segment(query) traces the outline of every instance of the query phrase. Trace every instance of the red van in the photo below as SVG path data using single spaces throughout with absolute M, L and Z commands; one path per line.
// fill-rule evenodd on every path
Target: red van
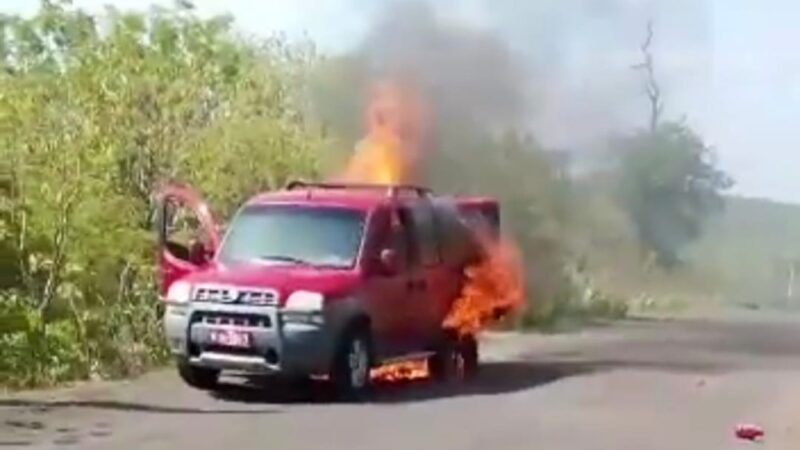
M 432 375 L 441 378 L 463 375 L 477 367 L 477 343 L 473 337 L 460 338 L 442 328 L 442 322 L 462 287 L 464 266 L 481 255 L 475 237 L 476 227 L 497 231 L 500 211 L 492 199 L 441 197 L 421 187 L 404 186 L 310 183 L 295 181 L 282 190 L 258 195 L 246 202 L 226 228 L 223 236 L 208 206 L 189 188 L 171 185 L 160 191 L 157 216 L 162 297 L 166 304 L 164 320 L 169 347 L 177 359 L 178 372 L 189 385 L 202 389 L 215 389 L 221 371 L 273 374 L 294 378 L 326 373 L 343 396 L 359 396 L 368 390 L 370 369 L 385 363 L 427 357 Z M 180 244 L 169 236 L 178 205 L 191 211 L 202 236 L 194 242 Z

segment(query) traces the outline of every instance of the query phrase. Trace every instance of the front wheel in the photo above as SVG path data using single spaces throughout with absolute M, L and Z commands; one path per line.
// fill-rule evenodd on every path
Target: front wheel
M 178 372 L 183 381 L 190 386 L 202 390 L 213 390 L 218 387 L 220 372 L 219 370 L 193 366 L 184 361 L 178 362 Z
M 371 340 L 367 331 L 358 330 L 348 333 L 343 339 L 335 356 L 331 375 L 334 383 L 337 395 L 344 400 L 359 400 L 364 398 L 370 387 L 370 371 L 372 360 Z

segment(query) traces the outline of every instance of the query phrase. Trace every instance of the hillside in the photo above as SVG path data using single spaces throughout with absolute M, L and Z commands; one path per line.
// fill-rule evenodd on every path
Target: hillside
M 668 273 L 643 262 L 640 248 L 626 216 L 607 194 L 609 186 L 596 179 L 577 188 L 575 198 L 580 202 L 573 210 L 580 211 L 576 228 L 572 230 L 569 238 L 575 253 L 584 257 L 594 283 L 600 289 L 616 297 L 635 301 L 653 301 L 666 308 L 724 303 L 744 305 L 786 305 L 792 259 L 798 260 L 790 306 L 800 306 L 800 205 L 785 204 L 759 199 L 728 197 L 725 210 L 719 215 L 712 218 L 703 237 L 683 253 L 685 264 Z
M 716 275 L 720 284 L 721 294 L 734 301 L 752 303 L 769 303 L 785 301 L 790 277 L 790 263 L 792 259 L 800 259 L 800 205 L 781 204 L 767 200 L 729 197 L 724 214 L 714 220 L 703 239 L 691 249 L 690 256 L 697 269 Z M 795 285 L 793 295 L 800 303 L 800 296 Z

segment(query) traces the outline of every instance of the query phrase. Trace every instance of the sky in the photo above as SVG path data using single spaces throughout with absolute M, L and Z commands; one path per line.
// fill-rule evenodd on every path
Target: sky
M 640 84 L 630 66 L 638 61 L 637 46 L 643 35 L 646 19 L 654 17 L 656 26 L 655 54 L 669 118 L 684 117 L 716 150 L 721 166 L 735 178 L 737 194 L 800 204 L 800 88 L 800 2 L 790 0 L 428 0 L 454 20 L 501 34 L 511 47 L 535 67 L 532 79 L 539 94 L 533 120 L 544 143 L 558 147 L 580 147 L 596 139 L 611 127 L 645 123 L 647 104 L 639 92 Z M 243 31 L 261 36 L 283 31 L 290 37 L 310 36 L 323 51 L 340 52 L 360 41 L 384 0 L 193 0 L 200 15 L 231 13 Z M 172 4 L 172 0 L 72 0 L 75 5 L 100 13 L 106 3 L 122 9 L 145 8 L 149 3 Z M 0 12 L 30 14 L 37 9 L 38 0 L 0 0 Z

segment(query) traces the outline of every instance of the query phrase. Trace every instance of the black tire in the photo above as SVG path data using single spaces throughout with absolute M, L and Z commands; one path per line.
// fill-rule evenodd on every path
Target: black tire
M 439 382 L 450 382 L 458 378 L 458 356 L 459 352 L 456 337 L 448 333 L 447 335 L 442 336 L 433 350 L 435 353 L 429 358 L 428 363 L 430 375 L 433 380 Z
M 464 379 L 471 379 L 478 375 L 479 369 L 479 347 L 477 339 L 473 335 L 468 335 L 461 338 L 460 349 L 463 360 L 464 368 Z
M 449 333 L 442 337 L 440 342 L 435 349 L 435 353 L 428 361 L 430 374 L 435 381 L 444 382 L 463 382 L 475 376 L 478 370 L 478 344 L 473 336 L 465 336 L 461 338 L 454 334 Z
M 362 327 L 352 330 L 344 335 L 340 342 L 335 355 L 331 372 L 331 376 L 337 398 L 346 401 L 360 401 L 367 397 L 371 387 L 370 372 L 373 361 L 372 343 L 369 331 Z
M 178 371 L 179 375 L 185 383 L 194 388 L 202 390 L 214 390 L 218 387 L 220 372 L 219 370 L 193 366 L 185 362 L 178 362 Z

